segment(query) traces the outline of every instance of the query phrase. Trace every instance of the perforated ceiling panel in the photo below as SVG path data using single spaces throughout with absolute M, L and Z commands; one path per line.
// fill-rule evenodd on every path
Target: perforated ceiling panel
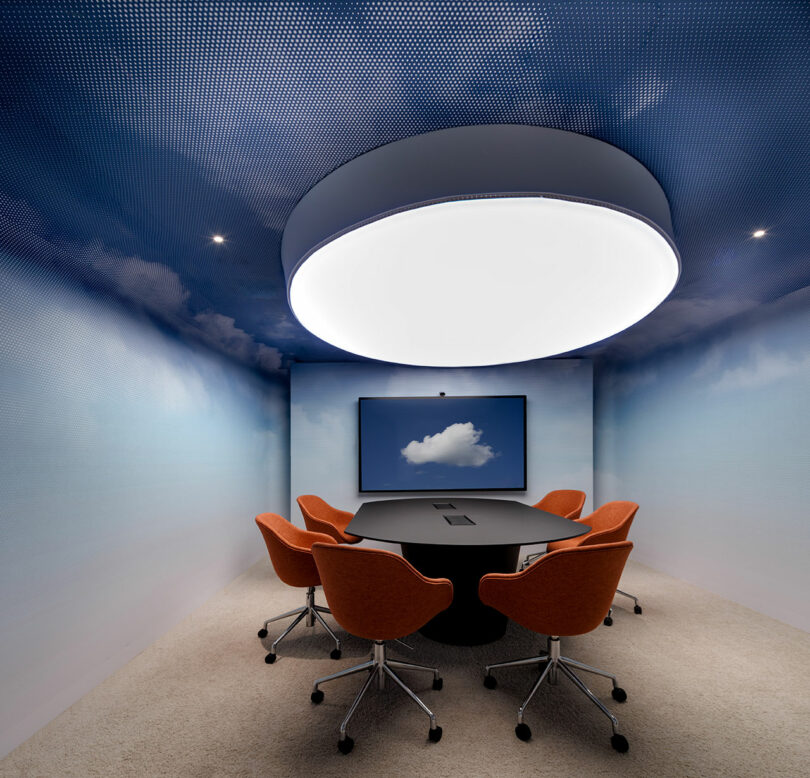
M 606 349 L 616 356 L 637 356 L 810 283 L 808 212 L 810 204 L 810 6 L 804 2 L 597 2 L 561 3 L 453 2 L 302 3 L 150 2 L 19 2 L 0 5 L 0 247 L 5 259 L 48 266 L 84 285 L 143 308 L 173 327 L 265 370 L 276 370 L 285 360 L 344 359 L 348 356 L 314 339 L 293 321 L 287 303 L 279 256 L 280 233 L 293 206 L 308 189 L 336 166 L 375 146 L 417 133 L 464 124 L 525 123 L 581 132 L 617 145 L 643 162 L 661 182 L 670 200 L 684 271 L 674 296 L 646 321 L 583 354 Z M 768 231 L 762 240 L 750 237 L 758 227 Z

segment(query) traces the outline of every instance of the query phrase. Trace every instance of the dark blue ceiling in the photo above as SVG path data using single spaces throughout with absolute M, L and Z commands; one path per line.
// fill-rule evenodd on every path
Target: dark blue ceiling
M 288 307 L 279 254 L 280 233 L 297 199 L 336 166 L 373 147 L 414 134 L 451 126 L 488 123 L 524 123 L 576 131 L 610 142 L 638 158 L 656 175 L 669 196 L 684 272 L 674 294 L 658 311 L 626 332 L 579 353 L 631 358 L 699 333 L 740 312 L 810 284 L 810 5 L 806 2 L 342 2 L 7 2 L 0 5 L 0 252 L 9 260 L 47 266 L 88 287 L 146 311 L 183 335 L 196 338 L 270 372 L 289 361 L 352 358 L 312 337 L 296 323 Z M 758 227 L 769 231 L 761 240 L 750 237 Z

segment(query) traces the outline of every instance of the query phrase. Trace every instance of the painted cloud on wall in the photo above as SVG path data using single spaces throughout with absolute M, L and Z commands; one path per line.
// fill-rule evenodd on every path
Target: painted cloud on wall
M 429 463 L 447 464 L 462 467 L 481 467 L 497 455 L 490 446 L 479 444 L 483 430 L 477 430 L 472 422 L 450 424 L 442 431 L 433 435 L 426 435 L 422 441 L 412 440 L 400 451 L 409 464 L 418 465 Z
M 725 392 L 764 386 L 797 376 L 810 374 L 810 353 L 789 353 L 772 349 L 761 343 L 756 343 L 750 347 L 747 357 L 735 366 L 726 368 L 711 386 L 711 390 Z M 712 363 L 715 353 L 710 351 L 706 358 L 708 364 Z
M 38 238 L 38 243 L 56 267 L 70 270 L 71 276 L 80 278 L 93 287 L 121 297 L 170 326 L 182 335 L 187 335 L 226 355 L 269 374 L 275 374 L 284 369 L 281 350 L 256 339 L 253 335 L 237 325 L 235 319 L 208 308 L 196 311 L 191 302 L 191 292 L 184 284 L 179 274 L 167 265 L 128 255 L 107 247 L 97 240 L 86 244 L 70 243 L 55 245 Z

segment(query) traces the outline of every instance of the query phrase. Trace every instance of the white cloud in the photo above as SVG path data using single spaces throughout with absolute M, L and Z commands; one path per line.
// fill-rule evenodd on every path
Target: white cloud
M 693 378 L 710 379 L 717 374 L 720 370 L 725 357 L 723 351 L 716 342 L 705 353 L 692 375 Z
M 64 244 L 61 248 L 70 263 L 82 270 L 95 283 L 100 279 L 107 288 L 151 311 L 159 314 L 182 313 L 190 293 L 183 284 L 177 272 L 162 263 L 146 261 L 136 256 L 126 256 L 117 251 L 108 249 L 97 240 L 85 245 Z
M 726 391 L 764 386 L 797 375 L 810 374 L 810 352 L 796 356 L 783 352 L 778 352 L 768 349 L 760 344 L 751 347 L 750 357 L 745 363 L 723 371 L 710 388 L 714 391 Z
M 472 422 L 451 424 L 442 431 L 431 436 L 425 436 L 421 442 L 413 440 L 400 451 L 409 464 L 421 465 L 430 462 L 453 465 L 461 467 L 480 467 L 496 456 L 490 446 L 478 444 L 482 434 L 482 430 L 476 430 Z
M 146 261 L 136 256 L 125 256 L 104 246 L 99 241 L 83 246 L 64 246 L 65 253 L 96 282 L 100 279 L 107 288 L 124 298 L 133 302 L 175 327 L 183 333 L 193 335 L 217 350 L 267 372 L 274 373 L 282 369 L 282 355 L 279 349 L 260 342 L 244 330 L 236 326 L 235 319 L 213 311 L 206 311 L 193 315 L 188 302 L 191 293 L 184 285 L 178 273 L 163 263 Z
M 32 369 L 46 369 L 51 390 L 66 397 L 77 397 L 82 401 L 71 401 L 70 423 L 78 430 L 93 431 L 98 422 L 97 404 L 106 399 L 106 388 L 112 380 L 128 387 L 127 401 L 144 400 L 169 413 L 193 413 L 205 410 L 211 405 L 207 388 L 211 378 L 202 376 L 193 362 L 180 360 L 170 347 L 157 348 L 155 338 L 105 306 L 77 308 L 72 295 L 62 292 L 54 280 L 48 288 L 48 294 L 35 298 L 30 285 L 8 275 L 9 286 L 6 299 L 14 301 L 14 306 L 9 302 L 0 312 L 0 330 L 9 321 L 26 321 L 26 341 L 30 346 L 24 352 L 11 348 L 4 354 L 5 341 L 0 338 L 0 353 L 5 359 L 14 358 L 24 376 Z M 88 382 L 87 376 L 97 376 L 97 381 Z
M 221 350 L 246 362 L 255 364 L 262 369 L 271 372 L 280 371 L 282 355 L 278 349 L 255 341 L 253 337 L 245 331 L 235 325 L 235 319 L 215 312 L 198 313 L 192 321 L 199 329 L 205 341 Z
M 146 261 L 136 257 L 119 257 L 96 246 L 91 248 L 88 258 L 93 269 L 103 275 L 117 292 L 149 309 L 159 313 L 181 312 L 190 294 L 175 271 L 160 263 Z
M 684 342 L 734 316 L 759 305 L 754 299 L 710 298 L 695 298 L 669 299 L 638 324 L 595 347 L 593 354 L 608 351 L 615 356 L 641 358 L 660 348 Z

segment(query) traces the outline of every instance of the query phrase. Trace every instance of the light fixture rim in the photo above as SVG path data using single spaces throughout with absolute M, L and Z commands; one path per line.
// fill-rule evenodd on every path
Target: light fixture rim
M 289 271 L 287 281 L 287 302 L 296 320 L 302 327 L 307 328 L 299 319 L 292 304 L 291 293 L 293 280 L 298 271 L 311 256 L 329 244 L 350 233 L 374 223 L 398 214 L 445 203 L 483 200 L 506 199 L 538 199 L 559 200 L 604 208 L 618 212 L 640 221 L 654 230 L 665 240 L 672 252 L 676 262 L 677 270 L 673 285 L 669 292 L 657 305 L 663 304 L 670 296 L 677 286 L 682 270 L 681 257 L 673 237 L 653 220 L 631 209 L 607 201 L 548 192 L 523 192 L 500 192 L 473 194 L 451 195 L 403 205 L 369 217 L 342 229 L 324 239 L 310 248 L 295 263 Z

